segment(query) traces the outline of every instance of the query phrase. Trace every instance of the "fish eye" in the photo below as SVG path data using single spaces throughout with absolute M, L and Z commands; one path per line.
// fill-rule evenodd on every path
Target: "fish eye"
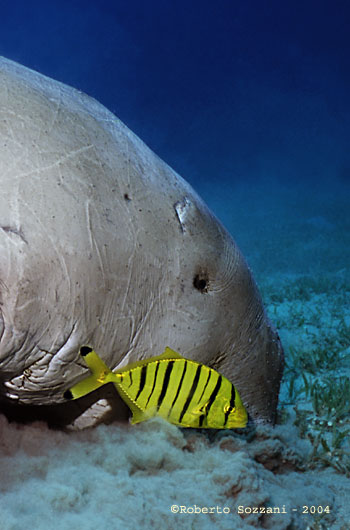
M 235 412 L 235 407 L 233 407 L 229 405 L 225 405 L 224 410 L 225 413 L 230 413 Z

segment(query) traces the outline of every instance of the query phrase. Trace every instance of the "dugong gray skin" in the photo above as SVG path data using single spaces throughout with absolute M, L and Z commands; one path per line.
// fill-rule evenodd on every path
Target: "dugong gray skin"
M 235 384 L 252 419 L 274 422 L 283 363 L 283 353 L 279 337 L 266 316 L 260 296 L 247 264 L 231 237 L 191 187 L 109 111 L 93 99 L 82 93 L 6 59 L 0 58 L 0 373 L 3 411 L 8 403 L 49 406 L 65 402 L 62 393 L 89 373 L 79 358 L 80 345 L 91 345 L 112 370 L 134 361 L 161 354 L 167 345 L 187 357 L 216 368 Z

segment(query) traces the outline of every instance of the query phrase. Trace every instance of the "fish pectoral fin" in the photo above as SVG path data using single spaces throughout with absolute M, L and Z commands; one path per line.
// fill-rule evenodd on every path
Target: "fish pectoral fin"
M 148 417 L 144 412 L 139 410 L 134 410 L 136 411 L 132 411 L 133 413 L 131 420 L 131 424 L 135 424 L 139 423 L 148 419 Z
M 157 412 L 158 412 L 156 408 L 152 409 L 148 409 L 145 411 L 138 409 L 140 408 L 134 407 L 132 408 L 130 407 L 133 414 L 132 416 L 131 423 L 134 424 L 149 420 L 149 419 L 154 417 L 157 416 Z
M 208 406 L 210 404 L 207 402 L 200 406 L 194 407 L 193 406 L 191 413 L 198 416 L 202 415 L 206 415 Z

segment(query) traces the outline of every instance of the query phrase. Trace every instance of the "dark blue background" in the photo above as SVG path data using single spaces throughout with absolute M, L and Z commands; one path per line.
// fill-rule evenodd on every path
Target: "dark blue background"
M 266 174 L 286 178 L 350 178 L 349 138 L 350 134 L 350 3 L 346 1 L 311 1 L 159 0 L 61 1 L 1 1 L 0 53 L 48 75 L 79 88 L 98 99 L 114 112 L 158 153 L 195 185 L 205 176 L 227 179 L 257 178 Z
M 277 254 L 284 233 L 281 218 L 288 215 L 289 224 L 307 209 L 316 230 L 327 225 L 337 230 L 337 223 L 342 224 L 347 206 L 327 202 L 337 186 L 341 199 L 350 187 L 350 1 L 230 0 L 97 0 L 14 1 L 0 1 L 0 54 L 82 90 L 101 101 L 146 142 L 150 147 L 193 185 L 230 229 L 245 251 L 252 256 L 262 240 L 261 252 L 266 253 L 266 236 L 270 241 L 272 229 L 278 224 L 281 230 L 272 250 Z M 321 186 L 326 190 L 313 210 L 312 196 Z M 262 226 L 269 210 L 271 214 L 264 233 Z M 287 204 L 285 196 L 300 197 Z M 251 215 L 261 207 L 260 218 Z M 286 251 L 285 262 L 289 261 L 291 252 Z

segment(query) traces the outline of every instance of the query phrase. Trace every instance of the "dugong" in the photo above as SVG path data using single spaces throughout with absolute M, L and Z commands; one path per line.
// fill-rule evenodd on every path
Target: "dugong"
M 254 279 L 235 242 L 193 189 L 105 107 L 83 93 L 4 58 L 0 58 L 0 396 L 2 411 L 12 404 L 19 406 L 54 406 L 64 402 L 63 392 L 88 375 L 87 369 L 79 359 L 79 347 L 90 344 L 112 370 L 138 360 L 161 354 L 168 345 L 181 354 L 218 370 L 236 386 L 251 417 L 257 421 L 274 422 L 283 365 L 283 350 L 277 333 L 267 317 Z

